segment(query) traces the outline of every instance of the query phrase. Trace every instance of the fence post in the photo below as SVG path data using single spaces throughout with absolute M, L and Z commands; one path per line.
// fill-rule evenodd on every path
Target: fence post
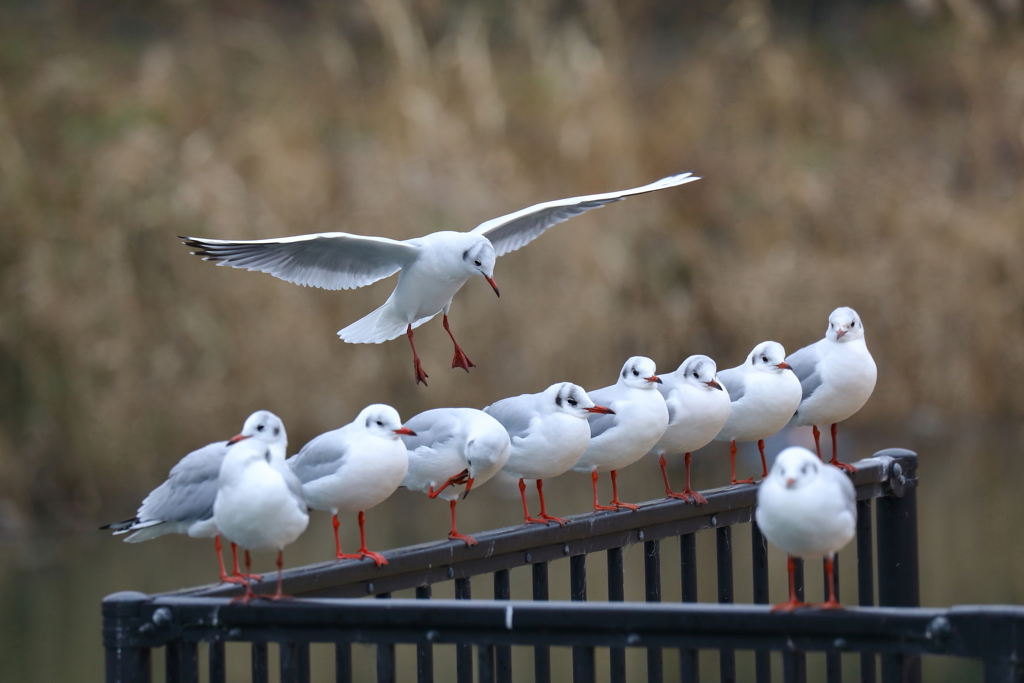
M 905 607 L 920 607 L 916 496 L 916 483 L 917 455 L 903 449 L 889 449 L 875 454 L 894 458 L 889 465 L 888 495 L 877 499 L 876 510 L 878 573 L 878 602 L 880 606 Z M 882 656 L 882 683 L 919 683 L 922 679 L 920 656 L 898 654 Z
M 149 596 L 138 592 L 127 591 L 111 594 L 102 600 L 103 634 L 105 653 L 106 683 L 150 683 L 152 673 L 150 648 L 128 646 L 124 641 L 138 634 L 138 630 L 141 625 L 141 606 L 150 600 Z

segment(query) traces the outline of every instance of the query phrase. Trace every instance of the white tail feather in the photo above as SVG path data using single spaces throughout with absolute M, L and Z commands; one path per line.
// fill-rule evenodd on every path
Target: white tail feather
M 153 539 L 168 534 L 178 532 L 178 524 L 162 522 L 156 522 L 151 525 L 147 524 L 141 527 L 137 525 L 131 529 L 119 532 L 123 533 L 130 531 L 134 532 L 124 540 L 129 543 L 137 543 Z
M 393 311 L 389 300 L 382 306 L 338 332 L 338 336 L 345 342 L 357 344 L 377 344 L 394 339 L 405 333 L 409 324 L 389 314 Z M 436 314 L 420 319 L 413 323 L 411 327 L 416 328 L 433 318 Z

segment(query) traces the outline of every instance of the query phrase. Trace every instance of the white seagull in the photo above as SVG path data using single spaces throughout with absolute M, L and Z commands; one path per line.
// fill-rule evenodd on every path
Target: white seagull
M 789 554 L 790 600 L 772 609 L 790 611 L 807 605 L 796 599 L 794 580 L 794 558 L 825 557 L 828 597 L 822 608 L 842 608 L 834 594 L 834 555 L 852 540 L 855 534 L 856 516 L 855 488 L 848 477 L 838 468 L 822 462 L 807 449 L 800 447 L 789 447 L 776 456 L 770 475 L 761 483 L 757 493 L 756 522 L 766 539 Z
M 730 441 L 731 471 L 731 484 L 753 483 L 753 478 L 738 482 L 735 475 L 736 441 L 757 441 L 763 470 L 762 477 L 767 476 L 768 472 L 764 451 L 764 439 L 776 433 L 787 424 L 800 402 L 802 393 L 800 383 L 785 360 L 785 352 L 782 345 L 772 341 L 766 341 L 756 346 L 751 352 L 743 365 L 719 372 L 718 377 L 729 393 L 731 401 L 731 410 L 728 419 L 715 440 Z
M 855 310 L 841 306 L 831 313 L 825 338 L 795 352 L 786 359 L 802 385 L 802 400 L 790 423 L 800 426 L 812 426 L 817 454 L 821 458 L 819 425 L 831 425 L 832 447 L 831 464 L 850 472 L 856 471 L 852 466 L 838 461 L 836 440 L 837 423 L 847 419 L 860 410 L 873 392 L 877 376 L 876 364 L 866 346 L 863 324 Z
M 353 422 L 340 428 L 317 436 L 286 461 L 301 482 L 303 494 L 310 508 L 329 511 L 332 515 L 337 560 L 371 558 L 378 567 L 388 563 L 382 555 L 367 549 L 365 534 L 365 511 L 384 501 L 397 490 L 408 468 L 406 451 L 400 439 L 401 435 L 415 435 L 413 431 L 403 426 L 398 412 L 388 405 L 374 404 L 363 409 Z M 358 512 L 361 546 L 357 554 L 343 554 L 340 546 L 338 512 Z
M 662 380 L 655 374 L 656 368 L 654 361 L 649 358 L 638 356 L 629 359 L 623 367 L 615 385 L 589 392 L 591 399 L 612 410 L 610 414 L 589 416 L 591 439 L 586 451 L 572 468 L 575 472 L 591 472 L 595 510 L 617 510 L 623 508 L 637 510 L 640 506 L 619 502 L 617 490 L 617 470 L 632 464 L 647 454 L 662 436 L 668 424 L 669 417 L 664 398 L 655 388 Z M 597 489 L 598 473 L 610 470 L 613 494 L 610 507 L 599 505 Z
M 245 549 L 245 565 L 247 574 L 251 567 L 250 551 L 277 551 L 277 592 L 268 598 L 275 600 L 283 597 L 282 588 L 283 548 L 294 541 L 307 529 L 309 518 L 300 483 L 288 469 L 273 466 L 270 448 L 258 440 L 245 440 L 230 449 L 222 462 L 218 482 L 218 489 L 213 507 L 213 521 L 224 536 Z M 244 602 L 254 596 L 247 582 Z
M 567 520 L 547 514 L 541 480 L 552 478 L 569 470 L 580 458 L 591 442 L 590 427 L 587 418 L 592 414 L 615 414 L 611 409 L 595 404 L 582 387 L 568 382 L 552 385 L 543 392 L 506 398 L 487 407 L 483 410 L 500 422 L 511 438 L 511 454 L 503 470 L 519 479 L 525 522 L 547 524 L 551 520 L 563 526 Z M 524 479 L 534 479 L 540 500 L 540 519 L 530 516 L 526 499 L 526 485 Z
M 223 563 L 219 533 L 213 521 L 213 508 L 218 488 L 218 479 L 222 462 L 233 445 L 250 437 L 268 446 L 274 466 L 288 468 L 284 465 L 287 445 L 287 434 L 280 418 L 269 411 L 262 410 L 252 413 L 246 420 L 241 432 L 230 440 L 211 443 L 186 455 L 170 471 L 168 478 L 144 499 L 134 518 L 102 527 L 113 530 L 115 535 L 131 533 L 124 541 L 132 543 L 141 542 L 172 533 L 187 535 L 194 538 L 214 538 L 221 582 L 244 583 L 244 578 L 251 578 L 239 572 L 236 544 L 232 543 L 233 571 L 228 575 Z
M 709 357 L 702 355 L 694 355 L 684 360 L 675 372 L 659 375 L 663 382 L 657 387 L 665 400 L 669 414 L 669 423 L 664 434 L 650 451 L 658 455 L 667 496 L 699 504 L 707 504 L 706 498 L 690 487 L 691 453 L 710 443 L 725 425 L 731 410 L 730 396 L 718 380 L 716 363 Z M 686 482 L 684 490 L 678 493 L 671 490 L 666 470 L 665 453 L 685 453 Z
M 633 189 L 546 202 L 482 223 L 470 232 L 443 231 L 404 241 L 334 232 L 261 240 L 222 240 L 182 237 L 184 244 L 197 250 L 192 253 L 221 265 L 268 273 L 295 284 L 332 290 L 360 288 L 401 271 L 395 290 L 381 307 L 337 333 L 347 343 L 382 343 L 406 333 L 412 349 L 416 383 L 427 381 L 413 342 L 413 330 L 443 311 L 443 323 L 456 348 L 452 367 L 475 367 L 456 342 L 447 321 L 452 298 L 473 274 L 485 278 L 498 295 L 493 273 L 496 257 L 520 249 L 554 225 L 587 211 L 632 196 L 682 185 L 700 179 L 690 173 L 682 173 Z
M 409 468 L 402 483 L 406 488 L 427 493 L 430 498 L 440 497 L 449 501 L 451 516 L 451 529 L 448 536 L 450 540 L 461 540 L 469 546 L 476 545 L 476 540 L 457 531 L 456 518 L 456 504 L 460 493 L 465 497 L 474 485 L 479 486 L 494 476 L 507 463 L 510 452 L 510 443 L 508 435 L 500 423 L 482 411 L 469 408 L 441 408 L 426 411 L 415 416 L 407 423 L 416 433 L 402 438 L 408 453 Z

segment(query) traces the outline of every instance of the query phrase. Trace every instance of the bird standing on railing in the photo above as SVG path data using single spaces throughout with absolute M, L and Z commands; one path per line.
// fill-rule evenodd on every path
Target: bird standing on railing
M 480 486 L 495 475 L 508 461 L 511 447 L 508 434 L 499 422 L 485 412 L 469 408 L 441 408 L 426 411 L 415 416 L 407 423 L 416 433 L 401 438 L 408 452 L 409 469 L 401 484 L 407 488 L 427 493 L 430 498 L 440 497 L 449 501 L 451 516 L 451 528 L 448 539 L 464 541 L 468 546 L 476 545 L 476 539 L 457 531 L 456 506 L 460 492 L 464 498 L 475 485 Z
M 726 423 L 731 409 L 730 395 L 718 380 L 716 363 L 709 357 L 702 355 L 694 355 L 684 360 L 675 372 L 659 375 L 663 382 L 657 386 L 665 400 L 669 415 L 669 426 L 650 452 L 658 455 L 665 486 L 666 496 L 692 502 L 696 504 L 707 503 L 706 497 L 691 489 L 690 482 L 691 453 L 710 443 Z M 677 493 L 671 490 L 666 469 L 665 453 L 685 453 L 686 482 L 684 490 Z
M 848 307 L 839 307 L 829 316 L 829 325 L 824 338 L 795 352 L 786 359 L 802 385 L 802 400 L 790 423 L 800 426 L 812 426 L 817 454 L 821 458 L 819 425 L 831 425 L 832 447 L 831 464 L 850 472 L 856 471 L 853 467 L 837 460 L 837 423 L 846 420 L 861 409 L 873 392 L 877 376 L 876 364 L 866 346 L 863 324 L 855 310 Z
M 839 469 L 821 461 L 805 448 L 791 447 L 782 451 L 776 458 L 770 474 L 761 484 L 757 492 L 756 523 L 767 540 L 787 552 L 790 589 L 790 601 L 775 606 L 773 610 L 789 611 L 809 605 L 798 600 L 795 591 L 794 558 L 825 557 L 828 599 L 820 607 L 833 609 L 842 607 L 835 597 L 834 566 L 835 554 L 853 539 L 856 529 L 856 491 L 850 479 Z
M 654 446 L 664 433 L 670 417 L 664 399 L 655 387 L 662 381 L 656 374 L 656 364 L 649 358 L 639 356 L 628 359 L 623 367 L 615 384 L 589 393 L 592 400 L 608 408 L 613 412 L 603 415 L 590 415 L 591 442 L 572 470 L 591 473 L 594 510 L 618 510 L 622 508 L 637 510 L 639 506 L 619 501 L 617 489 L 617 471 L 639 460 Z M 601 506 L 598 501 L 598 478 L 601 471 L 610 471 L 613 494 L 610 506 Z
M 282 589 L 283 548 L 294 541 L 307 529 L 309 518 L 300 483 L 290 470 L 273 466 L 269 446 L 256 440 L 245 440 L 231 449 L 225 457 L 220 470 L 217 493 L 213 508 L 213 520 L 217 527 L 229 540 L 245 549 L 245 565 L 247 575 L 251 568 L 250 551 L 277 551 L 277 591 L 269 599 L 275 600 L 284 597 Z M 247 603 L 254 595 L 248 582 L 245 582 L 246 592 L 242 600 Z
M 365 533 L 365 511 L 384 501 L 396 491 L 407 471 L 408 460 L 400 435 L 416 435 L 411 429 L 403 427 L 398 412 L 390 406 L 376 403 L 363 409 L 353 422 L 338 429 L 317 436 L 303 447 L 297 454 L 286 461 L 301 482 L 304 496 L 310 508 L 331 512 L 337 560 L 370 558 L 379 566 L 388 563 L 382 555 L 367 549 Z M 339 536 L 338 512 L 357 512 L 361 545 L 357 554 L 342 554 Z
M 700 179 L 690 173 L 682 173 L 633 189 L 546 202 L 483 223 L 468 233 L 444 231 L 405 241 L 335 232 L 262 240 L 235 241 L 182 237 L 185 244 L 198 250 L 192 253 L 221 265 L 268 273 L 295 284 L 333 290 L 363 287 L 401 271 L 395 290 L 381 307 L 337 333 L 348 343 L 382 343 L 406 333 L 412 348 L 415 380 L 426 384 L 427 377 L 413 344 L 413 330 L 443 311 L 443 324 L 456 348 L 452 366 L 467 370 L 474 365 L 456 342 L 447 322 L 452 298 L 474 274 L 485 278 L 498 295 L 498 289 L 492 274 L 496 258 L 525 246 L 551 227 L 581 213 L 632 196 L 677 186 Z
M 232 542 L 233 571 L 229 576 L 224 567 L 218 530 L 213 521 L 213 508 L 218 488 L 218 479 L 222 462 L 233 445 L 249 437 L 268 446 L 273 466 L 287 470 L 286 462 L 287 434 L 282 421 L 272 412 L 260 410 L 247 417 L 240 434 L 227 441 L 215 442 L 188 454 L 171 469 L 168 479 L 150 493 L 144 500 L 134 518 L 100 528 L 114 530 L 114 535 L 132 532 L 124 541 L 136 543 L 172 533 L 184 534 L 196 538 L 214 538 L 221 582 L 244 583 L 245 576 L 239 570 L 236 546 Z
M 757 441 L 764 477 L 768 474 L 764 449 L 764 439 L 776 433 L 788 423 L 801 400 L 801 384 L 785 361 L 785 352 L 782 345 L 772 341 L 759 343 L 751 352 L 743 365 L 719 372 L 718 377 L 729 393 L 731 404 L 730 415 L 715 440 L 730 442 L 731 484 L 753 483 L 753 478 L 738 482 L 735 473 L 736 441 Z
M 525 522 L 547 524 L 551 520 L 564 527 L 565 519 L 547 514 L 542 481 L 562 474 L 576 464 L 590 443 L 590 426 L 586 418 L 593 414 L 615 414 L 611 409 L 595 404 L 582 387 L 567 382 L 552 385 L 543 392 L 506 398 L 483 409 L 503 425 L 511 440 L 511 455 L 502 470 L 519 479 Z M 540 501 L 540 518 L 532 518 L 529 513 L 524 479 L 534 479 Z

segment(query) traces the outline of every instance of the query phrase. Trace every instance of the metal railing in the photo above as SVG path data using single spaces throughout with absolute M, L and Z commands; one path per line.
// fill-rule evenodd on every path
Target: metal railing
M 284 590 L 300 599 L 271 603 L 229 604 L 238 586 L 210 586 L 157 597 L 125 592 L 107 596 L 103 608 L 108 682 L 150 681 L 152 648 L 165 647 L 167 681 L 198 681 L 198 642 L 209 642 L 209 681 L 225 681 L 225 642 L 252 642 L 252 680 L 267 681 L 268 642 L 280 643 L 281 681 L 309 681 L 309 643 L 335 643 L 335 680 L 352 681 L 352 642 L 377 644 L 377 681 L 396 681 L 395 644 L 416 645 L 418 682 L 433 681 L 433 644 L 455 643 L 458 683 L 473 683 L 473 650 L 476 646 L 479 683 L 512 681 L 511 645 L 534 646 L 534 681 L 551 681 L 550 647 L 572 647 L 573 680 L 580 683 L 596 680 L 595 647 L 609 648 L 611 683 L 626 681 L 625 648 L 646 648 L 648 681 L 663 680 L 663 648 L 678 649 L 681 681 L 698 681 L 698 649 L 718 649 L 721 681 L 736 681 L 736 649 L 754 650 L 757 683 L 771 680 L 770 652 L 781 651 L 785 681 L 806 681 L 806 651 L 826 652 L 827 681 L 841 681 L 840 653 L 861 652 L 860 681 L 876 681 L 876 656 L 880 656 L 882 681 L 921 681 L 921 654 L 941 654 L 984 659 L 987 681 L 1021 681 L 1017 657 L 1024 634 L 1024 608 L 919 609 L 916 512 L 916 454 L 891 448 L 856 464 L 858 606 L 844 611 L 803 610 L 793 614 L 769 613 L 767 547 L 755 523 L 751 525 L 754 605 L 734 606 L 732 525 L 752 522 L 757 488 L 748 484 L 704 492 L 709 503 L 698 507 L 676 500 L 652 501 L 633 513 L 590 513 L 573 517 L 565 527 L 519 526 L 477 534 L 478 545 L 469 548 L 460 542 L 435 542 L 386 552 L 387 564 L 329 562 L 285 571 Z M 715 529 L 718 600 L 721 604 L 696 604 L 696 533 Z M 661 599 L 661 539 L 679 536 L 682 603 L 658 604 Z M 643 542 L 646 603 L 625 603 L 623 547 Z M 587 604 L 587 558 L 597 551 L 607 551 L 608 602 Z M 548 602 L 548 564 L 569 558 L 571 602 Z M 511 600 L 510 569 L 532 567 L 532 601 Z M 470 602 L 471 577 L 492 573 L 495 602 Z M 431 600 L 431 584 L 454 580 L 456 600 Z M 415 588 L 417 600 L 351 600 L 358 597 L 390 598 L 393 591 Z M 798 591 L 803 592 L 803 566 L 798 562 Z M 878 544 L 872 539 L 873 506 Z M 253 588 L 269 592 L 271 581 Z M 875 608 L 876 568 L 878 604 Z

